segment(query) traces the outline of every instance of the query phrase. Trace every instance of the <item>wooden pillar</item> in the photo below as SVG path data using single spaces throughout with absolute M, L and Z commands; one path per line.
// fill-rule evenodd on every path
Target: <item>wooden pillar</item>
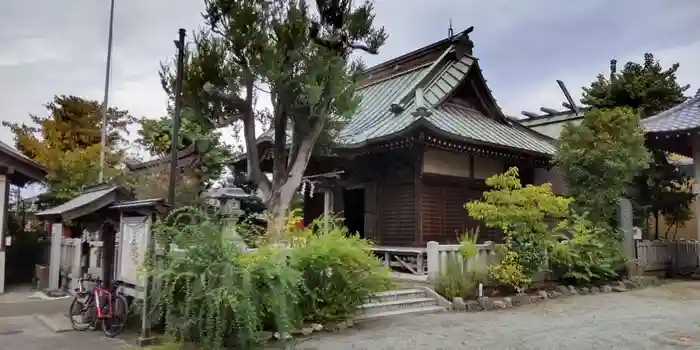
M 9 203 L 9 188 L 10 182 L 6 175 L 0 175 L 0 295 L 4 294 L 6 274 L 6 254 L 5 247 L 6 239 Z
M 332 189 L 328 188 L 324 190 L 324 233 L 328 233 L 329 227 L 329 220 L 331 213 L 332 215 L 333 207 L 333 194 Z
M 60 276 L 61 249 L 61 245 L 63 237 L 63 226 L 62 222 L 52 223 L 51 232 L 49 275 L 49 282 L 48 284 L 49 290 L 56 290 L 59 288 Z
M 700 201 L 697 194 L 700 194 L 700 135 L 696 134 L 692 134 L 691 137 L 692 154 L 693 158 L 694 179 L 694 183 L 692 187 L 692 191 L 696 198 L 695 197 L 694 205 L 696 206 L 695 210 L 696 216 L 700 211 Z M 700 218 L 695 218 L 698 222 L 696 226 L 696 239 L 700 239 Z
M 148 346 L 152 344 L 155 338 L 151 333 L 152 325 L 152 316 L 153 300 L 152 296 L 154 287 L 153 277 L 148 273 L 143 280 L 143 303 L 141 315 L 141 333 L 138 339 L 139 346 Z M 152 234 L 152 224 L 157 220 L 154 213 L 146 224 L 145 236 L 141 242 L 146 244 L 145 254 L 142 258 L 142 263 L 145 264 L 155 256 L 155 238 Z

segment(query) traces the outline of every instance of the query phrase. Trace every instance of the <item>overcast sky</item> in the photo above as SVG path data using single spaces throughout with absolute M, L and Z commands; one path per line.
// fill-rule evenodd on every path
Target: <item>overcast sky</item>
M 680 62 L 679 82 L 693 85 L 688 95 L 700 88 L 700 0 L 623 0 L 609 1 L 533 0 L 523 1 L 501 0 L 375 0 L 378 24 L 385 25 L 390 37 L 378 56 L 368 58 L 366 63 L 375 64 L 446 37 L 450 18 L 456 32 L 473 25 L 474 54 L 479 58 L 489 86 L 501 106 L 508 115 L 519 115 L 521 110 L 538 110 L 542 105 L 559 109 L 564 98 L 555 81 L 562 78 L 578 101 L 581 86 L 588 84 L 598 73 L 606 72 L 611 58 L 616 58 L 623 63 L 629 60 L 641 61 L 643 53 L 653 51 L 665 66 Z M 0 1 L 0 84 L 0 120 L 27 121 L 29 113 L 44 113 L 42 105 L 56 94 L 71 94 L 97 100 L 102 100 L 108 23 L 109 0 L 67 0 L 59 1 L 33 0 Z M 200 15 L 204 0 L 116 0 L 115 29 L 112 82 L 110 104 L 129 111 L 136 116 L 159 117 L 164 114 L 165 100 L 157 75 L 159 62 L 172 57 L 178 28 L 193 29 L 202 23 Z M 12 142 L 11 133 L 0 127 L 0 141 Z

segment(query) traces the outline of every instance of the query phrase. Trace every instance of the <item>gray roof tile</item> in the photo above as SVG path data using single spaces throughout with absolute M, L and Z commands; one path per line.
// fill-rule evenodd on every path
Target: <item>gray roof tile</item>
M 700 89 L 695 96 L 676 106 L 670 109 L 651 117 L 647 118 L 642 121 L 642 126 L 645 132 L 650 133 L 665 132 L 682 131 L 700 128 Z

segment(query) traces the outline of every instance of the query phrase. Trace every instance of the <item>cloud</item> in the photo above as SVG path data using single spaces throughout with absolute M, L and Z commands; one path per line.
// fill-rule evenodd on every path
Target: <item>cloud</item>
M 558 107 L 564 99 L 554 80 L 563 79 L 574 96 L 597 74 L 606 70 L 609 60 L 614 57 L 621 61 L 640 59 L 644 52 L 654 52 L 664 65 L 680 61 L 679 81 L 700 87 L 698 65 L 700 34 L 700 3 L 695 1 L 622 0 L 614 1 L 594 0 L 575 2 L 555 0 L 533 0 L 527 1 L 493 0 L 488 2 L 472 0 L 375 0 L 376 22 L 385 26 L 391 37 L 378 55 L 365 57 L 368 64 L 375 64 L 446 37 L 450 18 L 456 32 L 474 24 L 475 54 L 479 59 L 488 83 L 499 103 L 508 114 L 517 114 L 524 109 L 536 110 L 543 105 Z M 0 38 L 6 45 L 0 53 L 0 115 L 4 121 L 26 121 L 29 113 L 44 113 L 42 105 L 56 94 L 71 94 L 102 101 L 103 91 L 109 2 L 89 0 L 54 1 L 24 0 L 3 2 L 0 6 Z M 200 14 L 204 0 L 177 1 L 155 0 L 118 0 L 116 4 L 113 67 L 110 103 L 137 116 L 158 117 L 165 113 L 165 99 L 158 80 L 157 71 L 161 61 L 172 59 L 178 27 L 186 28 L 189 33 L 203 23 Z M 11 141 L 11 136 L 6 129 L 0 127 L 0 140 Z M 228 132 L 225 139 L 234 141 Z
M 598 74 L 609 72 L 609 60 L 612 56 L 608 60 L 598 61 L 557 74 L 544 75 L 538 84 L 534 84 L 519 94 L 500 103 L 501 108 L 508 114 L 514 116 L 520 116 L 520 112 L 524 110 L 539 113 L 539 107 L 562 109 L 561 103 L 566 101 L 555 80 L 560 79 L 564 81 L 575 102 L 579 103 L 583 86 L 588 86 Z M 694 94 L 700 86 L 700 60 L 695 58 L 700 56 L 700 40 L 686 45 L 669 48 L 654 52 L 655 56 L 665 69 L 676 63 L 681 63 L 677 76 L 680 84 L 691 84 L 691 89 L 686 94 Z M 645 51 L 636 51 L 617 56 L 618 62 L 618 67 L 629 61 L 642 62 Z

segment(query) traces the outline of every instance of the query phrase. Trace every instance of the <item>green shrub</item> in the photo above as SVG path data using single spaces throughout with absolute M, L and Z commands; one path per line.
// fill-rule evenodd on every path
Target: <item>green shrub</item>
M 495 282 L 508 285 L 517 289 L 530 282 L 542 269 L 546 261 L 546 250 L 552 239 L 550 224 L 551 220 L 560 221 L 568 215 L 571 199 L 558 196 L 553 193 L 549 183 L 535 186 L 531 185 L 523 186 L 520 181 L 517 167 L 512 167 L 504 173 L 490 176 L 485 183 L 493 189 L 483 193 L 482 200 L 468 202 L 465 206 L 469 215 L 478 220 L 483 220 L 486 226 L 503 229 L 505 244 L 504 243 L 505 255 L 503 261 L 498 265 L 489 267 L 490 276 Z
M 371 252 L 371 243 L 354 235 L 349 235 L 346 228 L 342 226 L 335 220 L 329 220 L 329 228 L 327 234 L 320 230 L 315 234 L 307 234 L 305 242 L 294 249 L 291 254 L 292 266 L 301 273 L 303 282 L 299 303 L 300 310 L 305 319 L 319 322 L 347 320 L 353 316 L 357 307 L 367 300 L 373 293 L 385 290 L 390 286 L 389 271 Z
M 207 349 L 220 349 L 230 341 L 242 348 L 249 349 L 260 343 L 260 334 L 263 328 L 283 332 L 289 330 L 297 320 L 296 303 L 299 290 L 300 274 L 289 266 L 279 251 L 269 248 L 250 253 L 241 252 L 234 242 L 223 238 L 221 225 L 202 212 L 190 208 L 187 225 L 173 217 L 154 224 L 154 233 L 170 237 L 160 237 L 158 241 L 171 240 L 186 249 L 176 252 L 171 252 L 160 258 L 151 257 L 147 270 L 155 279 L 157 285 L 161 286 L 156 296 L 154 310 L 164 310 L 168 333 L 182 339 L 191 340 Z M 172 215 L 179 215 L 183 212 L 175 211 Z
M 612 237 L 616 236 L 611 234 L 604 228 L 600 228 L 584 216 L 574 215 L 565 225 L 572 237 L 554 244 L 550 256 L 550 265 L 555 275 L 566 280 L 570 280 L 578 284 L 586 284 L 597 281 L 608 280 L 617 276 L 617 270 L 624 265 L 626 261 L 619 242 Z
M 478 296 L 478 284 L 486 282 L 486 276 L 482 271 L 474 270 L 465 270 L 464 265 L 460 259 L 454 256 L 447 260 L 446 264 L 434 281 L 434 286 L 437 293 L 450 300 L 456 297 L 460 297 L 465 299 L 473 299 Z
M 479 229 L 477 226 L 476 228 L 465 233 L 460 237 L 460 245 L 459 250 L 462 257 L 465 261 L 470 259 L 474 257 L 478 252 L 476 245 L 478 241 Z

